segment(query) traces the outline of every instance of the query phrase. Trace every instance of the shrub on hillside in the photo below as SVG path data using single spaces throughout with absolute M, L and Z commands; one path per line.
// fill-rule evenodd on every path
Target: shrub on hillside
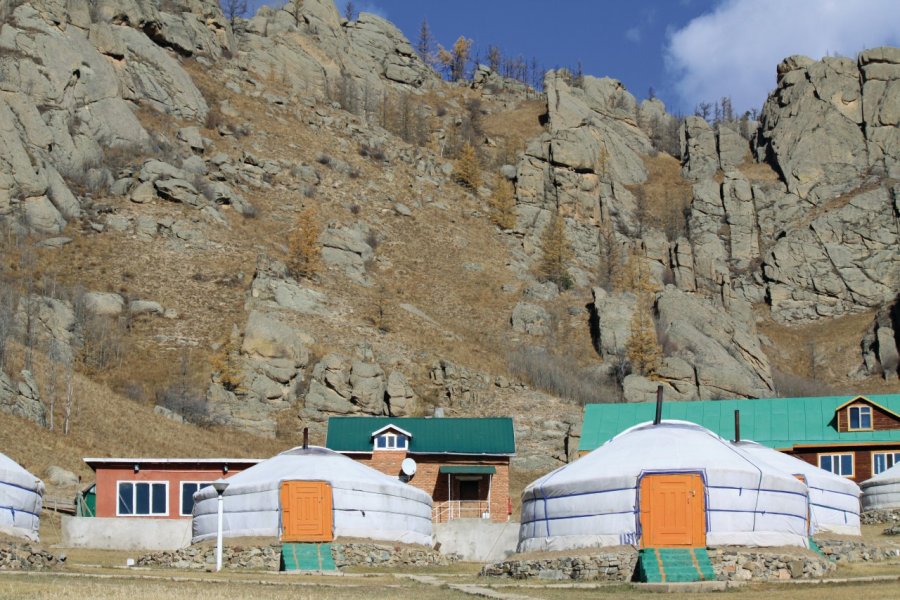
M 621 402 L 622 398 L 621 392 L 615 382 L 599 374 L 596 370 L 583 368 L 573 364 L 570 359 L 554 355 L 543 349 L 519 349 L 510 355 L 508 361 L 511 372 L 522 379 L 530 386 L 555 396 L 581 404 Z

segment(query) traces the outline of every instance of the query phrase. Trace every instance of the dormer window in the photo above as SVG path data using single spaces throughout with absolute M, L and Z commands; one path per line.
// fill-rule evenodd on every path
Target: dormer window
M 401 434 L 389 433 L 384 433 L 375 437 L 375 448 L 383 450 L 405 450 L 407 447 L 407 437 Z
M 865 405 L 853 405 L 848 408 L 848 431 L 872 430 L 872 407 Z

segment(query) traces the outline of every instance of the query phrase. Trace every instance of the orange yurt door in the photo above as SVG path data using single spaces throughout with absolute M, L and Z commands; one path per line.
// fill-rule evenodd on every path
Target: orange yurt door
M 316 481 L 286 481 L 282 483 L 280 494 L 282 514 L 282 542 L 323 542 L 333 540 L 333 516 L 332 489 L 329 483 Z
M 700 474 L 652 474 L 642 477 L 640 488 L 640 511 L 642 536 L 641 541 L 643 547 L 704 547 L 706 543 L 706 527 L 704 489 Z

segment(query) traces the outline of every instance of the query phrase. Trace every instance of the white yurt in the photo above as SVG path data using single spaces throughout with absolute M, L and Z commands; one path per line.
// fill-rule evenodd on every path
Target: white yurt
M 862 494 L 862 510 L 889 509 L 900 509 L 900 462 L 879 474 L 861 483 Z
M 432 544 L 432 499 L 427 493 L 328 449 L 317 447 L 298 447 L 277 455 L 227 479 L 229 484 L 223 495 L 223 535 L 227 537 L 266 536 L 292 541 L 329 541 L 335 537 L 357 537 L 428 545 Z M 217 533 L 217 492 L 211 487 L 205 487 L 194 494 L 193 524 L 193 543 L 214 538 Z M 315 513 L 317 507 L 323 507 L 323 535 L 291 540 L 286 534 L 294 527 L 292 517 Z M 296 527 L 309 529 L 309 523 L 301 523 Z
M 743 440 L 736 443 L 738 447 L 751 456 L 769 464 L 773 467 L 795 477 L 802 477 L 809 491 L 810 534 L 824 532 L 849 535 L 861 535 L 860 524 L 860 487 L 854 482 L 799 459 L 749 440 Z
M 0 454 L 0 533 L 8 534 L 37 541 L 39 537 L 40 514 L 42 509 L 42 499 L 44 491 L 44 483 L 4 454 Z
M 689 422 L 665 420 L 658 424 L 644 423 L 628 429 L 585 456 L 534 481 L 524 491 L 518 551 L 557 550 L 585 547 L 639 544 L 646 547 L 747 545 L 752 546 L 808 546 L 807 511 L 807 488 L 804 483 L 757 460 L 705 428 Z

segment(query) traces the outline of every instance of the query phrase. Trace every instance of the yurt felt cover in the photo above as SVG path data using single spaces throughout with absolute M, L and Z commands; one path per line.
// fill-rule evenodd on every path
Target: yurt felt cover
M 860 535 L 860 488 L 855 482 L 820 468 L 797 458 L 749 440 L 743 440 L 737 443 L 738 447 L 752 456 L 790 475 L 802 475 L 809 490 L 811 533 L 824 532 L 849 535 Z
M 640 543 L 640 481 L 649 474 L 696 473 L 702 477 L 705 492 L 706 542 L 709 546 L 736 545 L 759 546 L 808 546 L 807 513 L 807 486 L 799 480 L 761 463 L 710 431 L 691 423 L 667 420 L 656 426 L 646 423 L 630 428 L 587 455 L 534 481 L 524 491 L 518 551 L 547 550 Z
M 248 536 L 279 537 L 281 528 L 280 489 L 283 481 L 324 481 L 332 486 L 334 536 L 358 537 L 430 545 L 432 540 L 432 499 L 427 493 L 328 449 L 316 447 L 289 450 L 228 478 L 229 485 L 224 494 L 224 514 L 223 535 L 227 537 Z M 215 538 L 217 525 L 217 496 L 214 489 L 207 487 L 195 492 L 193 516 L 193 542 Z
M 44 484 L 36 477 L 5 455 L 0 454 L 0 532 L 7 533 L 37 541 L 39 537 L 40 515 L 42 507 L 42 498 L 44 490 Z
M 900 508 L 900 462 L 890 468 L 860 484 L 862 491 L 862 510 L 883 509 L 893 509 Z

